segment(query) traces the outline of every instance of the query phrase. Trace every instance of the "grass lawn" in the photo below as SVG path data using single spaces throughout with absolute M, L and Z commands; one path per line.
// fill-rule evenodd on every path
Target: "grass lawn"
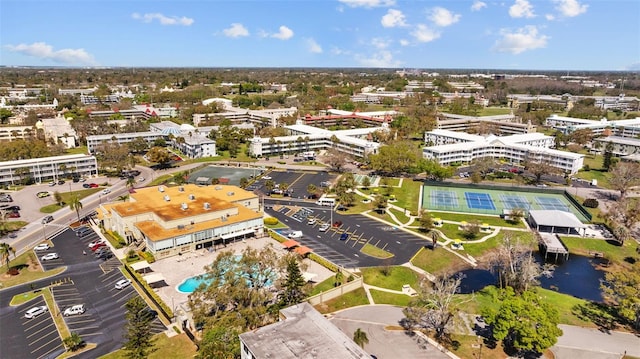
M 395 255 L 391 253 L 375 246 L 368 243 L 361 248 L 360 252 L 370 256 L 383 259 L 387 258 L 391 258 Z
M 154 348 L 157 349 L 148 356 L 149 359 L 180 358 L 190 358 L 194 357 L 197 351 L 196 345 L 183 333 L 169 338 L 165 334 L 161 333 L 154 336 Z M 121 349 L 98 358 L 102 359 L 124 359 L 128 358 L 125 351 Z
M 480 110 L 478 116 L 486 116 L 505 115 L 510 114 L 511 110 L 510 108 L 496 107 L 485 107 Z
M 635 258 L 636 261 L 640 261 L 640 254 L 636 253 L 637 244 L 630 240 L 625 241 L 624 245 L 620 246 L 601 239 L 590 239 L 586 238 L 561 236 L 561 238 L 570 251 L 571 253 L 589 256 L 591 252 L 596 252 L 603 253 L 605 258 L 610 260 L 617 265 L 625 267 L 630 267 L 631 265 L 624 258 Z
M 88 149 L 87 146 L 80 146 L 73 148 L 69 148 L 65 151 L 67 155 L 76 154 L 81 154 L 85 155 L 88 153 Z
M 422 182 L 405 179 L 402 184 L 402 188 L 393 190 L 397 200 L 393 204 L 399 207 L 407 209 L 411 211 L 418 211 L 420 205 L 419 200 Z
M 448 270 L 450 268 L 459 267 L 463 266 L 465 262 L 457 256 L 447 250 L 440 248 L 436 248 L 436 250 L 428 250 L 423 247 L 411 261 L 416 266 L 430 273 L 435 274 L 439 272 Z
M 452 342 L 456 343 L 455 347 L 451 345 L 448 346 L 448 349 L 461 358 L 472 358 L 495 359 L 502 359 L 508 357 L 504 352 L 501 343 L 499 343 L 493 348 L 488 347 L 479 341 L 477 336 L 453 334 L 452 337 Z
M 379 186 L 380 184 L 381 186 L 386 182 L 387 185 L 392 187 L 396 187 L 399 185 L 400 181 L 400 179 L 399 178 L 389 177 L 382 177 L 379 182 Z
M 387 304 L 406 307 L 408 305 L 412 298 L 406 295 L 391 293 L 383 291 L 376 290 L 374 289 L 370 289 L 371 296 L 376 304 Z
M 464 221 L 468 222 L 472 220 L 478 220 L 481 224 L 486 223 L 492 226 L 508 227 L 519 228 L 525 228 L 524 223 L 520 222 L 514 224 L 506 221 L 498 216 L 488 216 L 468 214 L 458 213 L 441 212 L 433 211 L 429 211 L 429 212 L 433 218 L 438 218 L 451 221 L 460 222 Z
M 387 269 L 389 269 L 389 274 L 385 276 L 383 272 L 384 267 L 361 268 L 361 270 L 363 277 L 365 283 L 371 285 L 388 289 L 401 291 L 403 285 L 408 284 L 413 288 L 418 288 L 421 278 L 419 274 L 409 268 L 400 266 L 392 266 Z
M 45 272 L 44 273 L 39 265 L 34 253 L 32 251 L 28 251 L 12 260 L 11 259 L 9 266 L 18 268 L 20 272 L 19 275 L 6 278 L 4 276 L 0 277 L 0 288 L 5 288 L 29 282 L 56 275 L 64 271 L 67 267 L 61 267 Z M 6 270 L 6 265 L 2 268 Z M 28 266 L 31 262 L 31 267 Z
M 313 296 L 326 291 L 334 288 L 335 286 L 335 276 L 332 276 L 315 285 L 312 290 L 309 296 Z
M 39 210 L 43 213 L 52 213 L 66 206 L 70 201 L 73 196 L 78 195 L 81 200 L 86 197 L 97 192 L 103 190 L 100 188 L 90 188 L 76 191 L 68 192 L 62 192 L 58 191 L 60 194 L 64 205 L 62 206 L 56 203 L 45 206 Z M 53 199 L 53 194 L 51 196 Z
M 407 217 L 403 211 L 399 211 L 393 208 L 389 208 L 388 210 L 400 221 L 400 224 L 405 224 L 409 222 L 410 218 L 408 216 Z
M 21 228 L 25 227 L 28 223 L 29 222 L 21 221 L 3 221 L 0 225 L 1 226 L 3 227 L 5 231 L 9 231 L 9 232 L 18 230 Z
M 348 308 L 356 306 L 365 305 L 369 304 L 364 288 L 358 288 L 358 289 L 347 293 L 334 299 L 325 302 L 314 307 L 323 314 L 327 313 L 331 313 L 339 310 Z

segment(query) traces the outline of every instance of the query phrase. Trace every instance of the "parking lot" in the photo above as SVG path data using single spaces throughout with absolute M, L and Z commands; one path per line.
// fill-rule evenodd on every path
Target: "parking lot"
M 253 184 L 249 190 L 253 190 L 266 195 L 269 192 L 265 186 L 266 181 L 270 180 L 274 182 L 274 184 L 280 185 L 284 183 L 288 184 L 288 189 L 291 198 L 304 199 L 308 197 L 307 187 L 311 184 L 315 185 L 319 189 L 323 182 L 334 182 L 337 176 L 321 170 L 317 171 L 278 170 L 272 170 L 267 172 Z
M 63 349 L 60 337 L 51 316 L 62 316 L 65 309 L 78 304 L 84 304 L 86 311 L 81 314 L 64 317 L 70 331 L 77 333 L 87 342 L 98 344 L 97 348 L 76 357 L 83 358 L 94 358 L 118 349 L 122 347 L 126 312 L 125 303 L 134 296 L 138 295 L 132 285 L 119 290 L 115 288 L 115 283 L 124 278 L 119 269 L 120 263 L 114 256 L 105 260 L 96 257 L 88 245 L 100 237 L 92 230 L 80 239 L 73 230 L 68 229 L 51 240 L 50 248 L 36 253 L 39 259 L 50 253 L 57 253 L 59 258 L 41 262 L 45 270 L 66 265 L 67 270 L 58 276 L 34 283 L 11 288 L 2 291 L 2 308 L 0 308 L 0 325 L 3 329 L 16 327 L 15 323 L 24 323 L 10 335 L 4 331 L 0 338 L 3 357 L 19 358 L 32 357 L 56 357 Z M 44 302 L 41 296 L 16 308 L 9 307 L 8 302 L 13 295 L 43 287 L 50 287 L 57 308 L 49 308 L 49 312 L 30 320 L 23 317 L 25 311 Z M 167 330 L 157 317 L 152 324 L 152 332 L 157 333 Z
M 355 267 L 377 266 L 382 264 L 383 260 L 369 256 L 361 252 L 362 247 L 367 243 L 395 254 L 390 260 L 392 264 L 399 264 L 407 262 L 425 244 L 425 240 L 415 235 L 363 215 L 343 215 L 327 207 L 317 206 L 311 202 L 288 202 L 269 199 L 265 201 L 266 212 L 275 217 L 288 226 L 289 230 L 279 230 L 286 237 L 290 231 L 302 231 L 302 238 L 293 238 L 302 245 L 309 247 L 316 253 L 328 259 L 337 264 L 348 268 Z M 325 232 L 318 230 L 325 223 L 331 224 L 330 229 Z M 316 219 L 313 224 L 308 224 L 310 218 Z

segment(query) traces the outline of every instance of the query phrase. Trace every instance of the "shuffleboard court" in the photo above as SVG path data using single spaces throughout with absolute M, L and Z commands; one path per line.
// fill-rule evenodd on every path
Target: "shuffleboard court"
M 458 203 L 457 195 L 455 192 L 446 190 L 431 190 L 431 200 L 433 205 L 452 208 L 458 208 Z

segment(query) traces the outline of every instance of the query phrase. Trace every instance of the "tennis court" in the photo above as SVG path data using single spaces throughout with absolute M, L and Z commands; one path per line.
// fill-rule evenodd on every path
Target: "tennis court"
M 510 189 L 502 188 L 498 189 L 482 188 L 463 186 L 457 187 L 452 184 L 443 185 L 437 184 L 423 186 L 422 207 L 429 210 L 440 210 L 467 213 L 475 213 L 491 215 L 499 215 L 504 214 L 506 210 L 520 208 L 526 211 L 531 210 L 559 210 L 574 213 L 584 224 L 589 222 L 588 217 L 566 197 L 563 192 L 536 190 L 531 192 L 525 191 L 519 191 L 517 187 Z

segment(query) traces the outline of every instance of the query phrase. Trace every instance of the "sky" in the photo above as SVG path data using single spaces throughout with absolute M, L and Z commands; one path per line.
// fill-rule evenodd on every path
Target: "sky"
M 640 0 L 509 0 L 501 1 L 479 0 L 223 0 L 0 0 L 0 66 L 140 67 L 272 67 L 468 69 L 615 71 L 640 70 Z

